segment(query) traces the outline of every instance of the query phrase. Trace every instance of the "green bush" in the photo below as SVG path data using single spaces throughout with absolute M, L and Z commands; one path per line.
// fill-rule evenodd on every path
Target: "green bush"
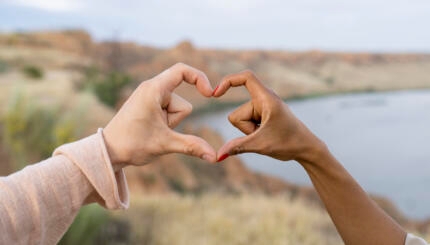
M 132 233 L 130 224 L 128 220 L 115 218 L 110 217 L 109 221 L 103 224 L 100 228 L 94 240 L 93 244 L 114 245 L 135 244 L 132 241 Z M 150 244 L 148 243 L 140 243 L 143 244 Z
M 183 194 L 186 192 L 186 188 L 185 187 L 181 181 L 182 180 L 176 179 L 169 179 L 168 183 L 169 185 L 175 192 Z
M 12 99 L 2 120 L 3 129 L 3 138 L 4 144 L 10 153 L 15 169 L 20 169 L 30 163 L 49 157 L 54 149 L 60 145 L 78 139 L 82 130 L 79 123 L 82 119 L 81 115 L 76 115 L 76 111 L 65 113 L 54 107 L 41 106 L 36 103 L 30 103 L 23 95 L 18 93 Z
M 127 85 L 131 83 L 130 77 L 126 75 L 121 73 L 113 72 L 108 75 L 102 82 L 95 84 L 94 90 L 99 99 L 104 103 L 109 106 L 114 107 L 118 101 L 120 97 L 121 90 Z
M 36 66 L 30 65 L 26 65 L 28 66 L 23 67 L 22 72 L 28 77 L 34 79 L 39 79 L 43 78 L 44 74 L 42 68 Z
M 92 204 L 83 207 L 78 214 L 73 223 L 58 244 L 63 245 L 72 245 L 76 244 L 85 245 L 89 245 L 94 244 L 94 242 L 103 225 L 110 219 L 106 210 L 96 204 Z
M 130 76 L 124 73 L 120 72 L 111 72 L 105 75 L 101 73 L 98 69 L 94 67 L 89 67 L 85 73 L 84 87 L 94 93 L 101 102 L 111 107 L 115 107 L 120 98 L 121 92 L 123 88 L 130 84 L 131 84 L 132 80 Z
M 335 82 L 335 78 L 331 76 L 327 77 L 323 80 L 327 83 L 326 84 L 330 86 L 334 84 Z
M 8 69 L 8 64 L 4 61 L 0 59 L 0 74 L 3 73 L 5 73 Z

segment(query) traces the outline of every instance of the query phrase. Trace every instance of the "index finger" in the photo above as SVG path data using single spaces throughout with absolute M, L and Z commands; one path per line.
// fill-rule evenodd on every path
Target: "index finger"
M 262 92 L 268 91 L 266 87 L 261 83 L 252 71 L 247 70 L 236 74 L 230 75 L 223 78 L 221 82 L 216 89 L 213 95 L 215 97 L 220 97 L 231 87 L 245 86 L 253 99 Z
M 206 75 L 201 71 L 195 68 L 182 63 L 178 63 L 164 71 L 156 77 L 160 79 L 161 86 L 165 89 L 171 92 L 177 87 L 184 81 L 190 84 L 195 85 L 198 91 L 203 95 L 207 97 L 211 97 L 213 89 Z

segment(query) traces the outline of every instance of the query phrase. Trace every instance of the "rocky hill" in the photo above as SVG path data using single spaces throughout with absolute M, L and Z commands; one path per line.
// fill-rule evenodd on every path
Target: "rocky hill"
M 293 98 L 345 92 L 374 91 L 424 88 L 430 88 L 430 77 L 427 73 L 430 69 L 430 54 L 385 54 L 363 53 L 339 53 L 316 51 L 298 52 L 267 50 L 221 50 L 196 48 L 191 42 L 185 41 L 170 49 L 162 49 L 124 42 L 94 42 L 88 33 L 81 31 L 69 31 L 25 33 L 0 35 L 0 47 L 6 50 L 17 48 L 22 49 L 29 48 L 69 53 L 84 59 L 80 62 L 71 62 L 63 65 L 70 68 L 82 67 L 90 63 L 99 65 L 109 69 L 122 70 L 132 75 L 138 82 L 152 77 L 176 62 L 183 62 L 196 67 L 204 71 L 215 86 L 223 76 L 247 69 L 253 69 L 262 80 L 283 98 Z M 204 99 L 188 86 L 184 85 L 179 88 L 177 92 L 188 99 L 198 107 L 207 105 L 208 101 Z M 220 100 L 224 102 L 236 102 L 245 100 L 248 96 L 245 90 L 237 88 L 230 91 Z

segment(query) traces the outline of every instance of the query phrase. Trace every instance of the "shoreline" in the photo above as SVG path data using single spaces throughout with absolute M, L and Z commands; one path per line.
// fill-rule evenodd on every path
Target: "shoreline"
M 370 94 L 387 94 L 394 93 L 413 92 L 430 91 L 430 83 L 429 86 L 421 88 L 401 89 L 372 90 L 362 90 L 342 92 L 316 93 L 312 94 L 304 95 L 293 96 L 285 98 L 280 98 L 286 103 L 294 102 L 307 101 L 317 99 L 321 99 L 345 96 L 350 96 Z M 210 113 L 218 112 L 230 108 L 239 106 L 247 102 L 247 100 L 235 101 L 228 101 L 210 100 L 212 101 L 204 105 L 193 110 L 192 114 L 188 117 L 190 118 L 206 115 Z

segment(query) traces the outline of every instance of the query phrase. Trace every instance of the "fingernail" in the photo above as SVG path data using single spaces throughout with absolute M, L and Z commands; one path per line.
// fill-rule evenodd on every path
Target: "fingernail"
M 212 96 L 214 96 L 219 87 L 219 85 L 217 85 L 212 94 Z
M 223 155 L 216 161 L 219 162 L 220 162 L 224 160 L 228 157 L 229 157 L 229 154 L 227 153 Z
M 211 161 L 211 156 L 207 154 L 205 154 L 201 157 L 203 160 L 210 161 Z

